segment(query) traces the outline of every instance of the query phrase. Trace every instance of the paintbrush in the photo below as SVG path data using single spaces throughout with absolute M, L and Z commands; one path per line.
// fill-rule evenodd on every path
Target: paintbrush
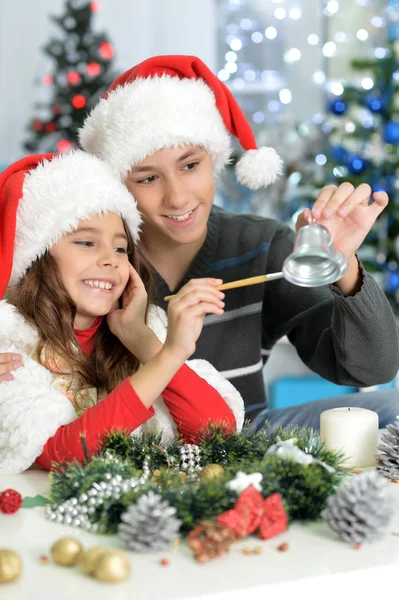
M 281 272 L 274 273 L 256 276 L 221 284 L 215 288 L 221 290 L 225 290 L 254 285 L 283 278 L 283 273 Z M 169 301 L 173 296 L 173 294 L 164 298 L 165 301 Z

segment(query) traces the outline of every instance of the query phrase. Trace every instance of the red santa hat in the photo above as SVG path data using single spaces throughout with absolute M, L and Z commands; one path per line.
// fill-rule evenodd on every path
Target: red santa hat
M 198 57 L 174 55 L 155 57 L 148 59 L 119 76 L 110 87 L 107 94 L 90 113 L 79 133 L 81 145 L 87 152 L 97 155 L 107 162 L 116 173 L 124 179 L 133 166 L 148 156 L 161 149 L 186 145 L 200 145 L 212 155 L 215 171 L 219 172 L 232 155 L 230 134 L 237 138 L 245 153 L 238 163 L 236 169 L 239 182 L 254 190 L 272 184 L 282 172 L 282 161 L 274 149 L 265 147 L 258 148 L 250 125 L 230 91 L 209 69 Z
M 0 299 L 4 296 L 7 286 L 18 282 L 32 263 L 43 254 L 66 233 L 75 229 L 79 221 L 87 219 L 94 215 L 112 212 L 119 214 L 125 221 L 133 237 L 137 242 L 141 218 L 134 200 L 128 190 L 102 161 L 80 150 L 63 155 L 47 154 L 28 156 L 11 165 L 0 174 Z

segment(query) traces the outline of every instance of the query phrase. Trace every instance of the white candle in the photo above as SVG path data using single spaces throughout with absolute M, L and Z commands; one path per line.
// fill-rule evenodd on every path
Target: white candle
M 346 459 L 342 462 L 342 466 L 352 468 L 359 468 L 372 466 L 376 464 L 379 421 L 377 412 L 357 407 L 346 407 L 327 410 L 320 414 L 320 437 L 328 449 L 332 450 L 339 451 L 345 454 Z

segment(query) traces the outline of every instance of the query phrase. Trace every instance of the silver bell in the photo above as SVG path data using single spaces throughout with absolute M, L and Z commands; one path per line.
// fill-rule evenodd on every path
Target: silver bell
M 335 249 L 331 236 L 327 228 L 322 225 L 311 223 L 300 228 L 297 234 L 293 251 L 285 260 L 283 264 L 283 275 L 286 280 L 293 284 L 304 287 L 316 287 L 333 283 L 342 277 L 348 268 L 348 261 L 342 254 Z

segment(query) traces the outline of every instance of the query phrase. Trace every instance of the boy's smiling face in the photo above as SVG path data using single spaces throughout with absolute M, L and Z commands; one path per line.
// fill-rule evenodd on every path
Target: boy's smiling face
M 215 191 L 212 158 L 202 147 L 188 145 L 181 147 L 162 149 L 147 157 L 131 169 L 126 181 L 127 187 L 136 200 L 143 219 L 141 239 L 145 247 L 152 240 L 164 242 L 169 246 L 175 244 L 189 244 L 201 246 L 206 236 L 208 218 L 213 203 Z

